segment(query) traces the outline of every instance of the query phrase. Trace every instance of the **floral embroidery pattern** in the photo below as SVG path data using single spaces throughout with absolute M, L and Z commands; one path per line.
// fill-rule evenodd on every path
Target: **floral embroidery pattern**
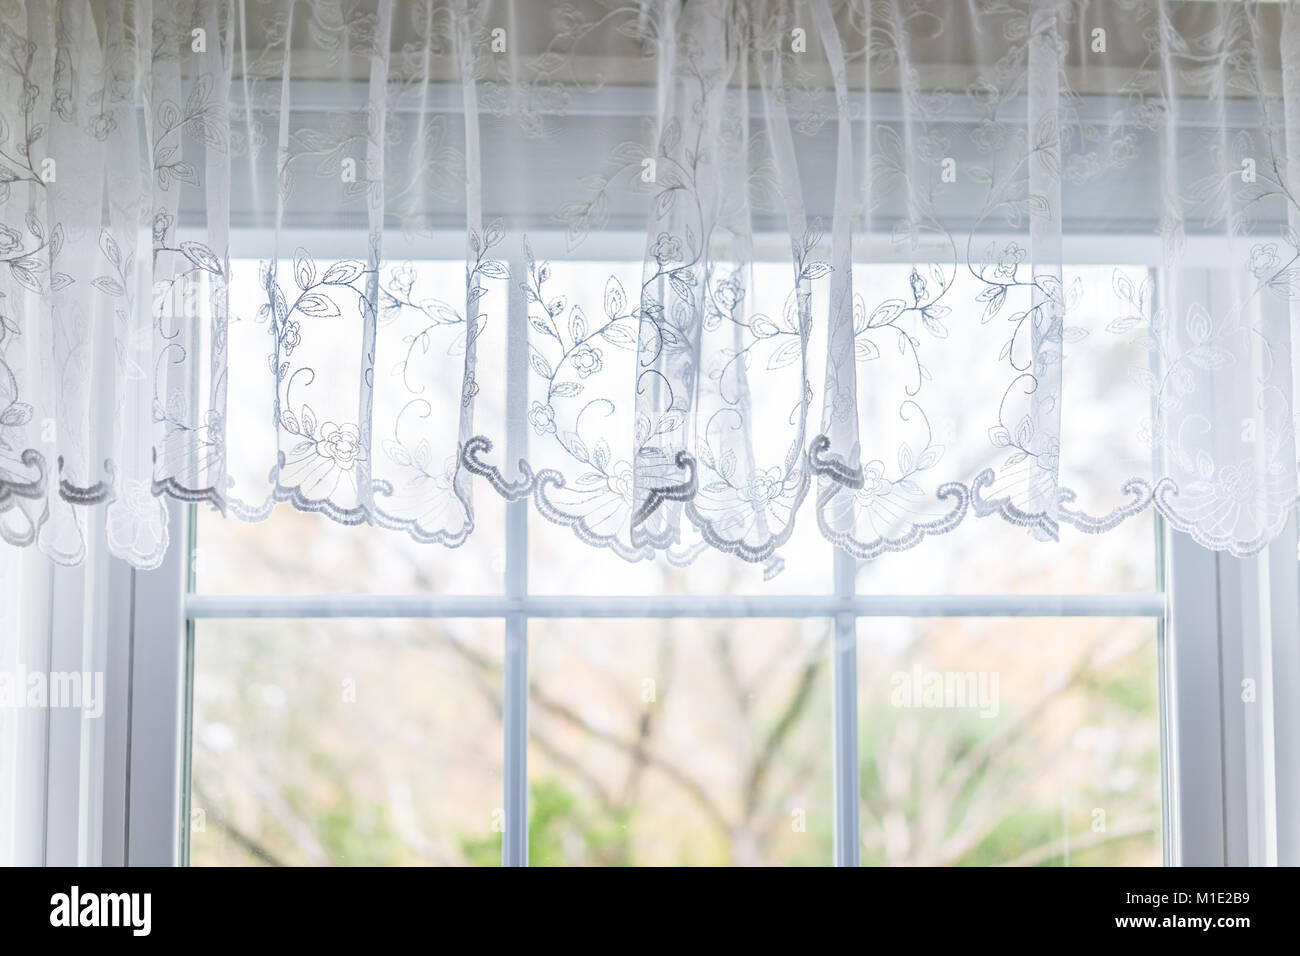
M 1199 18 L 1153 0 L 1006 0 L 969 6 L 930 0 L 695 0 L 665 4 L 586 0 L 552 6 L 503 43 L 497 7 L 477 0 L 305 0 L 260 11 L 255 30 L 214 0 L 111 8 L 103 24 L 77 6 L 0 12 L 0 536 L 74 563 L 86 553 L 84 505 L 106 501 L 109 547 L 142 568 L 158 564 L 168 544 L 163 494 L 256 520 L 281 503 L 455 547 L 472 536 L 475 488 L 531 501 L 541 515 L 626 558 L 687 560 L 710 546 L 777 572 L 798 520 L 862 559 L 907 547 L 989 514 L 1051 539 L 1065 526 L 1103 532 L 1151 505 L 1208 546 L 1249 554 L 1277 535 L 1298 501 L 1291 311 L 1300 299 L 1300 219 L 1276 74 L 1294 59 L 1291 4 L 1214 3 Z M 1073 241 L 1096 234 L 1142 247 L 1103 283 L 1068 267 Z M 1111 37 L 1104 70 L 1089 69 L 1094 29 Z M 1114 458 L 1129 472 L 1099 489 L 1094 475 Z

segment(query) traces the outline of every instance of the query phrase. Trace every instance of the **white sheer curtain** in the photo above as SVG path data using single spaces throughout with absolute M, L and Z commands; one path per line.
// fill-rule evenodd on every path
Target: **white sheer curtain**
M 0 866 L 97 865 L 105 860 L 104 803 L 121 784 L 122 769 L 112 763 L 123 756 L 109 754 L 110 725 L 121 717 L 108 715 L 109 705 L 110 682 L 122 679 L 107 662 L 111 595 L 107 567 L 109 558 L 101 505 L 87 512 L 88 521 L 101 532 L 89 538 L 86 559 L 76 567 L 61 567 L 35 548 L 18 548 L 0 541 L 0 724 Z
M 1155 0 L 687 0 L 628 2 L 197 0 L 163 4 L 25 4 L 0 14 L 0 534 L 70 564 L 85 558 L 87 506 L 105 501 L 108 548 L 141 568 L 157 564 L 168 540 L 162 494 L 210 504 L 237 518 L 261 519 L 279 502 L 453 547 L 472 539 L 476 493 L 531 498 L 540 514 L 631 560 L 663 551 L 684 562 L 706 546 L 769 562 L 800 520 L 862 558 L 913 546 L 964 521 L 993 515 L 1051 539 L 1063 524 L 1101 532 L 1150 506 L 1212 548 L 1256 552 L 1281 529 L 1297 499 L 1292 330 L 1300 257 L 1295 184 L 1300 178 L 1296 16 L 1289 4 Z M 1099 291 L 1084 287 L 1072 264 L 1124 261 Z M 1124 461 L 1129 481 L 1101 488 L 1089 476 L 1099 458 Z

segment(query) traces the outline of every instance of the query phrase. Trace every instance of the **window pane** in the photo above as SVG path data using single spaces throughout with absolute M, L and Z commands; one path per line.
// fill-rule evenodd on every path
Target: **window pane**
M 529 588 L 534 594 L 624 594 L 637 595 L 673 593 L 708 594 L 759 593 L 805 594 L 829 593 L 832 586 L 833 549 L 818 531 L 811 506 L 798 519 L 790 539 L 773 560 L 762 564 L 749 563 L 707 547 L 687 567 L 677 567 L 661 556 L 651 561 L 630 563 L 606 551 L 595 551 L 569 531 L 532 512 L 529 517 Z M 585 573 L 595 561 L 601 567 L 598 576 Z
M 1155 621 L 1129 619 L 863 619 L 858 626 L 863 865 L 1159 865 L 1161 861 L 1161 781 Z
M 956 530 L 904 552 L 890 553 L 859 565 L 857 588 L 860 594 L 935 593 L 968 593 L 987 594 L 1156 592 L 1156 521 L 1150 509 L 1105 534 L 1086 534 L 1069 527 L 1061 528 L 1059 541 L 1035 541 L 1024 529 L 992 516 L 983 518 L 970 517 Z
M 197 624 L 192 742 L 191 861 L 193 865 L 315 865 L 498 864 L 500 859 L 499 809 L 502 798 L 502 754 L 500 714 L 502 625 L 496 621 L 201 621 Z
M 534 865 L 829 864 L 832 850 L 829 648 L 830 628 L 828 621 L 690 620 L 651 621 L 533 621 L 529 628 L 533 687 L 530 715 L 530 863 Z
M 286 505 L 278 506 L 269 519 L 254 524 L 227 517 L 199 505 L 194 551 L 195 590 L 200 593 L 408 593 L 473 594 L 502 593 L 505 563 L 503 502 L 495 493 L 485 489 L 476 498 L 476 530 L 463 547 L 451 549 L 437 543 L 420 543 L 401 532 L 373 527 L 341 525 L 322 515 L 297 511 Z

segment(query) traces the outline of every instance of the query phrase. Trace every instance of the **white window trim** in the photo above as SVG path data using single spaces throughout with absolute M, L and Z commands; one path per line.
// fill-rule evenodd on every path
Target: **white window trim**
M 1295 636 L 1300 635 L 1300 569 L 1294 516 L 1282 537 L 1260 555 L 1244 559 L 1202 548 L 1183 533 L 1170 532 L 1167 545 L 1170 609 L 1165 658 L 1167 796 L 1170 863 L 1187 866 L 1300 865 L 1300 740 L 1292 729 L 1300 725 L 1300 653 Z
M 869 617 L 1148 617 L 1159 621 L 1160 639 L 1164 843 L 1166 863 L 1186 865 L 1300 862 L 1300 736 L 1273 733 L 1273 727 L 1300 727 L 1300 699 L 1273 696 L 1271 687 L 1300 688 L 1300 648 L 1285 636 L 1300 634 L 1296 529 L 1252 563 L 1209 552 L 1182 535 L 1165 534 L 1161 571 L 1170 586 L 1162 593 L 858 595 L 855 559 L 836 550 L 832 589 L 821 595 L 756 595 L 546 596 L 529 594 L 527 579 L 527 502 L 507 505 L 506 575 L 502 595 L 216 595 L 192 593 L 188 586 L 191 508 L 169 501 L 174 543 L 161 570 L 130 573 L 128 619 L 109 624 L 131 639 L 112 642 L 127 659 L 111 665 L 132 678 L 120 692 L 116 730 L 105 747 L 108 761 L 121 761 L 118 798 L 104 798 L 104 863 L 169 865 L 187 862 L 190 687 L 195 621 L 210 618 L 408 618 L 481 617 L 502 619 L 505 629 L 503 736 L 503 865 L 527 866 L 528 618 L 825 618 L 834 622 L 832 715 L 835 865 L 860 864 L 856 663 L 857 619 Z M 1260 709 L 1237 713 L 1224 708 L 1247 665 L 1260 673 Z M 1140 265 L 1151 261 L 1145 244 L 1117 249 L 1109 239 L 1105 252 Z M 522 374 L 507 374 L 509 406 L 523 407 Z M 1102 247 L 1083 238 L 1077 261 L 1094 261 Z M 1264 636 L 1242 658 L 1242 627 Z M 459 255 L 464 237 L 449 235 L 437 248 Z M 511 323 L 527 321 L 519 303 L 511 302 Z M 508 370 L 527 360 L 523 352 L 507 357 Z M 629 237 L 626 248 L 636 254 L 643 237 Z M 507 446 L 522 442 L 508 425 Z M 428 259 L 431 248 L 423 248 L 411 257 Z M 525 419 L 516 414 L 510 424 L 517 429 Z

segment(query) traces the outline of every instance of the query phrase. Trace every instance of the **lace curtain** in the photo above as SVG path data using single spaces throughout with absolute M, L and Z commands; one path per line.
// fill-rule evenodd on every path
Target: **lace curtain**
M 972 519 L 1006 520 L 1049 540 L 1065 525 L 1100 533 L 1151 506 L 1209 547 L 1249 554 L 1282 529 L 1298 496 L 1292 310 L 1300 285 L 1297 19 L 1289 4 L 1155 0 L 574 0 L 564 3 L 451 0 L 198 0 L 3 4 L 0 16 L 0 535 L 75 564 L 87 553 L 87 509 L 104 506 L 109 550 L 142 568 L 157 565 L 167 544 L 165 494 L 255 521 L 281 503 L 454 548 L 473 538 L 476 497 L 530 498 L 537 513 L 632 561 L 663 553 L 683 563 L 710 546 L 752 562 L 773 562 L 799 520 L 861 558 L 910 547 Z

